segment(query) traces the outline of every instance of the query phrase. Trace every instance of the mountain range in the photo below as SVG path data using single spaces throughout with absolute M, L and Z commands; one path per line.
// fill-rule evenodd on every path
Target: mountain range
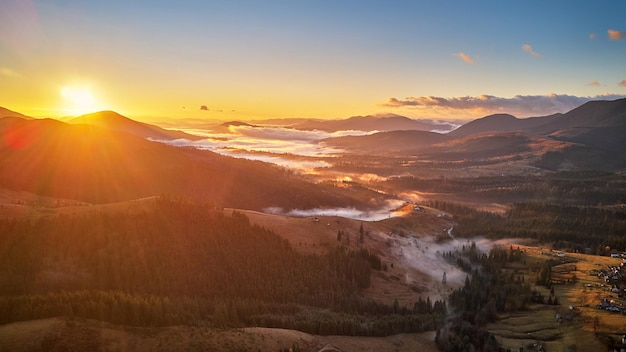
M 450 124 L 440 123 L 428 120 L 416 120 L 404 116 L 393 114 L 382 114 L 378 115 L 354 116 L 346 119 L 338 120 L 315 120 L 309 119 L 292 124 L 291 127 L 303 130 L 318 130 L 328 132 L 344 131 L 348 130 L 367 131 L 388 131 L 407 130 L 430 131 L 434 130 L 449 131 L 454 127 Z
M 298 207 L 361 207 L 365 204 L 356 198 L 354 190 L 336 188 L 331 185 L 316 185 L 295 174 L 266 163 L 222 156 L 209 151 L 177 147 L 148 140 L 133 134 L 118 131 L 119 126 L 109 125 L 110 129 L 84 124 L 70 124 L 50 119 L 25 119 L 18 117 L 0 118 L 0 188 L 31 193 L 43 196 L 70 199 L 92 203 L 118 202 L 156 195 L 166 195 L 198 199 L 218 206 L 260 210 L 266 207 L 281 207 L 287 209 Z M 129 123 L 110 112 L 74 120 L 96 122 L 98 117 L 104 117 L 104 121 Z M 147 130 L 138 127 L 130 132 L 142 134 Z
M 287 209 L 325 207 L 364 207 L 374 199 L 381 201 L 381 196 L 357 185 L 337 187 L 330 183 L 313 183 L 305 177 L 266 163 L 222 156 L 209 151 L 172 146 L 151 140 L 202 139 L 179 131 L 173 131 L 135 121 L 111 111 L 107 111 L 80 116 L 67 122 L 49 119 L 37 119 L 3 108 L 0 112 L 0 168 L 0 189 L 29 192 L 39 195 L 95 203 L 122 201 L 163 194 L 198 198 L 219 206 L 260 210 L 267 207 L 281 207 Z M 466 165 L 500 160 L 500 167 L 506 167 L 508 161 L 522 159 L 529 165 L 546 170 L 589 169 L 614 171 L 626 169 L 626 158 L 622 152 L 626 146 L 626 99 L 611 101 L 593 101 L 563 114 L 521 119 L 505 114 L 493 115 L 472 121 L 447 134 L 416 130 L 399 130 L 375 133 L 370 135 L 330 138 L 318 142 L 345 150 L 344 160 L 356 155 L 391 156 L 409 156 L 421 160 Z M 364 123 L 381 117 L 352 118 L 342 122 L 329 122 L 333 128 L 347 128 L 346 121 Z M 400 116 L 386 116 L 383 121 L 397 121 L 418 126 Z M 223 127 L 241 124 L 232 122 Z
M 533 162 L 548 170 L 556 170 L 566 164 L 579 169 L 589 169 L 614 170 L 626 167 L 626 157 L 621 154 L 626 146 L 626 98 L 612 101 L 591 101 L 563 114 L 525 118 L 520 118 L 507 114 L 496 114 L 474 120 L 444 135 L 436 137 L 422 131 L 398 131 L 382 132 L 364 136 L 330 138 L 320 141 L 326 145 L 340 148 L 353 153 L 375 153 L 382 155 L 400 152 L 438 160 L 476 160 L 491 156 L 528 152 L 532 152 Z

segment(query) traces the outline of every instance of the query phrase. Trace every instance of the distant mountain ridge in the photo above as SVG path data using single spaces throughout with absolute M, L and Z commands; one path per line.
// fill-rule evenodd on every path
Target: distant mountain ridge
M 32 119 L 34 118 L 8 109 L 3 107 L 0 107 L 0 118 L 9 117 L 18 117 L 24 119 Z
M 172 130 L 167 130 L 157 126 L 132 120 L 114 111 L 103 111 L 82 115 L 66 121 L 71 124 L 85 124 L 99 127 L 114 131 L 127 133 L 144 138 L 148 138 L 156 140 L 171 140 L 178 139 L 199 140 L 204 138 L 180 131 Z
M 508 114 L 496 114 L 477 119 L 467 123 L 455 130 L 448 134 L 455 137 L 462 137 L 477 133 L 515 131 L 523 131 L 543 135 L 548 135 L 555 132 L 569 129 L 586 128 L 594 128 L 616 126 L 620 126 L 626 124 L 626 98 L 610 101 L 590 101 L 568 112 L 544 116 L 524 118 L 518 118 Z
M 549 134 L 556 131 L 577 128 L 597 128 L 626 125 L 626 98 L 612 101 L 590 101 L 564 114 L 558 116 L 541 125 L 532 128 L 531 131 L 544 134 Z
M 231 127 L 253 127 L 251 128 L 258 127 L 258 126 L 244 122 L 240 121 L 229 121 L 213 127 L 210 130 L 214 133 L 225 133 L 223 134 L 233 133 L 233 131 L 231 131 Z
M 547 123 L 563 114 L 556 114 L 545 116 L 525 118 L 518 118 L 509 114 L 495 114 L 474 120 L 468 123 L 463 125 L 455 130 L 447 134 L 454 137 L 463 137 L 478 133 L 491 132 L 508 132 L 528 130 Z
M 474 120 L 444 135 L 448 140 L 423 139 L 424 134 L 400 134 L 396 132 L 382 132 L 367 136 L 342 137 L 325 139 L 323 143 L 356 153 L 367 152 L 382 154 L 397 152 L 412 153 L 426 159 L 439 160 L 484 160 L 488 158 L 497 158 L 505 155 L 520 158 L 522 153 L 528 161 L 548 170 L 557 170 L 565 168 L 604 170 L 617 170 L 626 167 L 626 157 L 622 154 L 626 147 L 626 98 L 612 101 L 594 101 L 586 103 L 566 113 L 520 119 L 509 114 L 495 114 Z
M 328 132 L 355 130 L 368 132 L 375 131 L 387 131 L 410 130 L 426 131 L 439 130 L 447 131 L 453 129 L 453 125 L 427 121 L 417 120 L 395 114 L 381 114 L 377 115 L 355 116 L 346 119 L 336 120 L 317 120 L 309 119 L 302 122 L 295 122 L 289 126 L 293 128 L 303 130 L 318 130 Z

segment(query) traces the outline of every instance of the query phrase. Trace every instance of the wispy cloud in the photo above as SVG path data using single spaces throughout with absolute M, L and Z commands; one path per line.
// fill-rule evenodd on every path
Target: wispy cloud
M 453 113 L 477 116 L 496 113 L 509 113 L 520 117 L 537 116 L 569 111 L 591 100 L 608 100 L 624 98 L 624 95 L 609 94 L 590 97 L 582 97 L 567 95 L 547 94 L 549 95 L 519 95 L 509 98 L 487 95 L 456 97 L 448 98 L 431 96 L 413 97 L 408 97 L 402 100 L 395 98 L 389 98 L 383 106 L 394 108 L 410 108 L 426 110 L 432 114 L 439 113 L 443 115 Z M 625 79 L 621 84 L 626 84 Z
M 22 76 L 20 73 L 16 71 L 6 67 L 0 67 L 0 75 L 10 78 L 21 78 Z
M 462 52 L 460 52 L 458 53 L 452 54 L 462 59 L 464 61 L 469 64 L 473 64 L 474 62 L 474 61 L 471 57 L 466 54 Z
M 532 46 L 528 44 L 524 44 L 522 47 L 523 50 L 527 52 L 533 56 L 537 57 L 541 57 L 542 55 L 534 50 Z
M 590 38 L 588 39 L 592 39 L 590 40 L 596 39 L 597 35 L 594 33 L 590 33 L 588 37 Z
M 609 29 L 608 32 L 609 38 L 612 40 L 620 40 L 626 37 L 626 31 L 621 31 Z
M 626 79 L 622 80 L 622 81 L 618 83 L 619 86 L 626 87 Z
M 594 80 L 594 81 L 587 83 L 586 86 L 596 87 L 600 86 L 600 82 Z

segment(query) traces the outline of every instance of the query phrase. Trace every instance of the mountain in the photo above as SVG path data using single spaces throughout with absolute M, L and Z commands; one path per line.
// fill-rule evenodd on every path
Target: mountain
M 546 116 L 525 118 L 521 119 L 509 114 L 495 114 L 480 118 L 463 125 L 455 130 L 447 134 L 454 137 L 463 137 L 478 133 L 493 132 L 507 132 L 528 130 L 547 123 L 559 117 L 562 114 L 557 114 Z
M 214 133 L 218 133 L 227 134 L 232 133 L 231 128 L 232 127 L 258 127 L 258 126 L 243 122 L 239 121 L 230 121 L 218 125 L 211 128 L 210 130 Z
M 189 148 L 179 148 L 141 138 L 130 134 L 113 131 L 83 124 L 69 124 L 49 119 L 26 120 L 18 118 L 0 119 L 0 161 L 0 188 L 29 192 L 43 196 L 70 199 L 93 203 L 104 203 L 129 200 L 156 195 L 167 195 L 193 198 L 209 202 L 219 206 L 260 210 L 266 207 L 281 207 L 285 209 L 326 207 L 364 207 L 364 203 L 357 199 L 353 191 L 332 186 L 312 184 L 301 177 L 265 163 L 221 156 L 211 152 Z
M 18 117 L 24 119 L 33 119 L 33 118 L 22 114 L 18 112 L 13 111 L 6 108 L 0 107 L 0 118 L 7 117 Z
M 144 138 L 148 138 L 156 140 L 171 140 L 178 139 L 199 140 L 204 138 L 180 131 L 172 130 L 167 130 L 154 125 L 139 122 L 128 118 L 112 111 L 103 111 L 84 115 L 66 121 L 71 124 L 85 124 L 99 127 L 114 131 L 123 132 Z
M 514 155 L 519 157 L 523 154 L 528 157 L 543 150 L 546 146 L 545 138 L 541 137 L 532 136 L 522 132 L 490 132 L 486 133 L 479 133 L 464 137 L 452 139 L 446 142 L 431 146 L 430 148 L 423 150 L 421 155 L 431 159 L 442 161 L 444 160 L 451 161 L 470 160 L 479 161 L 483 159 Z M 557 141 L 549 144 L 559 144 Z
M 500 114 L 490 115 L 472 121 L 447 134 L 454 137 L 462 137 L 477 133 L 511 131 L 525 131 L 546 136 L 551 134 L 560 135 L 560 131 L 573 130 L 563 135 L 573 135 L 578 134 L 574 130 L 585 132 L 598 128 L 618 127 L 626 124 L 626 98 L 612 101 L 590 101 L 564 114 L 555 114 L 547 116 L 525 118 L 521 119 L 508 114 Z
M 534 132 L 544 134 L 548 134 L 562 130 L 584 128 L 599 128 L 621 126 L 626 125 L 626 98 L 612 101 L 591 101 L 584 104 L 541 125 L 530 128 Z
M 430 131 L 435 129 L 444 130 L 451 130 L 452 126 L 448 124 L 440 124 L 433 122 L 426 122 L 418 120 L 414 120 L 404 116 L 393 114 L 385 114 L 381 115 L 354 116 L 347 119 L 339 120 L 309 120 L 291 125 L 294 128 L 304 130 L 319 130 L 329 132 L 343 131 L 348 130 L 371 131 L 385 131 L 408 130 Z
M 386 153 L 415 151 L 419 149 L 431 146 L 431 145 L 444 142 L 450 139 L 447 135 L 432 132 L 411 130 L 381 132 L 370 135 L 362 136 L 348 136 L 329 138 L 318 141 L 323 144 L 341 149 L 347 150 L 353 153 L 371 153 L 375 154 Z

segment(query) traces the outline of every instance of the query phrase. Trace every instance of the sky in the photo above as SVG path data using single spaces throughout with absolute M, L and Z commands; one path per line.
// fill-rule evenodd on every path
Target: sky
M 382 113 L 395 113 L 414 118 L 454 119 L 466 120 L 504 111 L 522 117 L 565 112 L 589 100 L 626 97 L 626 1 L 446 1 L 442 0 L 382 1 L 315 0 L 305 1 L 232 1 L 0 0 L 0 106 L 36 117 L 63 117 L 101 110 L 113 110 L 132 118 L 145 121 L 164 119 L 193 118 L 212 120 L 249 120 L 292 117 L 335 118 Z

